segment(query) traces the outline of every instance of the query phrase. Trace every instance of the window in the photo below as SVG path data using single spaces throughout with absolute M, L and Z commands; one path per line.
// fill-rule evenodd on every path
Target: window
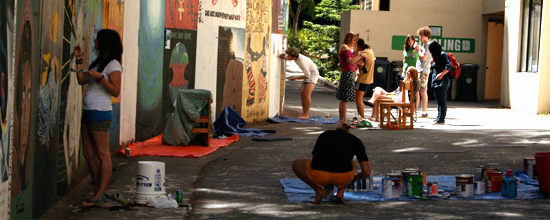
M 521 58 L 520 71 L 525 72 L 538 72 L 540 41 L 541 28 L 542 14 L 542 0 L 524 0 L 523 13 L 523 28 L 522 32 L 521 53 Z

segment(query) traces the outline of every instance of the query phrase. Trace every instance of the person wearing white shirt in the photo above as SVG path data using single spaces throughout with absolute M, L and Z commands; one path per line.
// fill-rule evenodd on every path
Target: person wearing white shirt
M 311 106 L 311 95 L 318 80 L 319 74 L 317 67 L 310 58 L 300 54 L 299 50 L 295 47 L 291 47 L 286 50 L 286 53 L 281 54 L 279 58 L 289 60 L 294 60 L 303 72 L 304 76 L 290 78 L 291 81 L 296 80 L 303 79 L 301 90 L 301 100 L 303 111 L 303 115 L 296 118 L 301 119 L 309 119 L 309 110 Z

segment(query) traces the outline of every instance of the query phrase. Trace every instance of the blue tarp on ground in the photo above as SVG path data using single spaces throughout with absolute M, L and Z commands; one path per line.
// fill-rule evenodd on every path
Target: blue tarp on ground
M 470 198 L 460 198 L 453 196 L 447 199 L 454 200 L 471 200 L 504 199 L 525 199 L 550 198 L 550 195 L 545 195 L 540 192 L 538 185 L 538 181 L 532 179 L 525 175 L 518 175 L 522 182 L 517 189 L 517 198 L 508 198 L 502 197 L 500 192 L 491 193 L 487 193 L 483 195 L 476 195 Z M 280 179 L 280 182 L 284 189 L 285 194 L 291 203 L 313 202 L 315 193 L 310 187 L 299 179 L 295 178 L 296 179 Z M 404 197 L 392 199 L 384 199 L 382 196 L 381 187 L 379 187 L 372 192 L 359 191 L 351 192 L 345 192 L 344 197 L 345 201 L 353 202 L 366 201 L 415 201 L 420 199 L 409 197 Z M 427 182 L 438 182 L 439 188 L 449 193 L 454 192 L 456 188 L 456 176 L 452 175 L 440 175 L 436 176 L 427 176 Z M 374 176 L 374 185 L 378 184 L 381 185 L 382 176 Z M 328 198 L 324 198 L 322 201 L 327 202 L 332 201 Z M 536 181 L 536 186 L 530 184 L 534 184 Z M 434 200 L 442 200 L 440 199 L 431 199 Z
M 216 121 L 214 123 L 214 129 L 216 134 L 221 135 L 231 136 L 232 134 L 236 134 L 241 137 L 256 137 L 268 135 L 276 133 L 276 130 L 264 130 L 249 128 L 241 128 L 247 125 L 247 124 L 241 116 L 231 108 L 227 105 L 220 114 Z
M 276 115 L 272 118 L 268 118 L 268 122 L 276 123 L 289 122 L 309 123 L 320 124 L 332 124 L 336 123 L 341 119 L 337 118 L 329 118 L 326 122 L 324 117 L 317 116 L 315 117 L 311 117 L 308 119 L 299 119 L 296 117 L 288 117 Z

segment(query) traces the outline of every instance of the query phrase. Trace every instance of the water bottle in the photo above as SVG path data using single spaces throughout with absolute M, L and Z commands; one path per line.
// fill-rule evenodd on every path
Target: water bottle
M 502 187 L 501 194 L 503 197 L 508 197 L 513 198 L 517 196 L 517 191 L 516 178 L 514 178 L 512 171 L 513 170 L 507 170 L 506 174 L 503 179 L 502 183 Z
M 329 123 L 330 119 L 329 113 L 327 112 L 325 112 L 325 123 Z

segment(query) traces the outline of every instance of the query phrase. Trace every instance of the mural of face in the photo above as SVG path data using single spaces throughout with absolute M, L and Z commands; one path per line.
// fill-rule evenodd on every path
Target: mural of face
M 14 81 L 15 89 L 14 105 L 15 109 L 14 115 L 13 146 L 12 186 L 12 196 L 16 196 L 20 192 L 26 189 L 29 183 L 30 160 L 31 152 L 29 141 L 30 141 L 31 117 L 32 112 L 31 108 L 32 102 L 32 77 L 33 73 L 32 60 L 32 34 L 31 25 L 28 20 L 24 25 L 17 54 L 17 63 Z

